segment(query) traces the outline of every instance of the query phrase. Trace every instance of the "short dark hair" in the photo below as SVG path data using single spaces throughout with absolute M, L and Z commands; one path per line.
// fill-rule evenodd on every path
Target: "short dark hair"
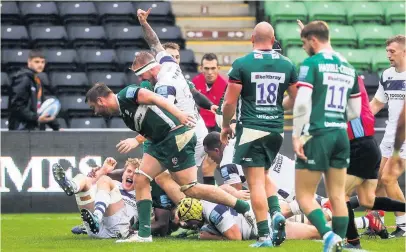
M 162 47 L 166 50 L 168 48 L 175 50 L 180 51 L 180 46 L 176 43 L 171 42 L 167 42 L 167 43 L 162 44 Z
M 390 44 L 395 42 L 401 45 L 405 46 L 405 35 L 395 35 L 397 36 L 390 37 L 386 42 L 386 46 L 389 46 Z
M 221 144 L 220 135 L 220 133 L 213 131 L 215 132 L 211 132 L 204 138 L 203 143 L 203 147 L 204 145 L 207 149 L 212 150 L 216 148 L 219 148 Z
M 216 60 L 218 64 L 218 59 L 216 55 L 217 54 L 211 53 L 206 53 L 208 54 L 204 54 L 201 60 L 201 65 L 203 65 L 203 60 L 211 61 Z
M 96 83 L 91 89 L 90 88 L 86 94 L 86 97 L 85 102 L 96 102 L 98 97 L 108 97 L 111 93 L 112 95 L 113 91 L 103 83 Z
M 326 22 L 322 21 L 313 21 L 304 26 L 304 27 L 301 32 L 301 37 L 304 38 L 309 39 L 311 35 L 312 36 L 313 36 L 322 42 L 327 42 L 329 39 L 329 28 Z
M 45 57 L 42 51 L 37 49 L 34 49 L 30 51 L 28 57 L 29 61 L 30 60 L 34 58 L 40 58 L 45 59 Z

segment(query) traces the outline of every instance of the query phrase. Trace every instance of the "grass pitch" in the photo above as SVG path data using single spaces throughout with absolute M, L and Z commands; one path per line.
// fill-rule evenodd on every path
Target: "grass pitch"
M 191 239 L 155 238 L 153 243 L 143 244 L 128 243 L 126 244 L 116 244 L 114 240 L 101 240 L 88 238 L 86 235 L 74 235 L 69 231 L 72 227 L 81 223 L 79 214 L 1 214 L 1 251 L 25 252 L 38 251 L 56 251 L 60 252 L 67 251 L 71 252 L 88 251 L 112 251 L 116 252 L 145 251 L 151 252 L 156 251 L 162 252 L 171 251 L 181 252 L 214 251 L 231 251 L 235 252 L 246 251 L 257 251 L 259 250 L 247 247 L 254 241 L 243 241 L 239 242 L 231 241 L 202 241 Z M 396 252 L 405 251 L 405 238 L 401 238 L 386 240 L 382 240 L 379 238 L 371 238 L 363 237 L 361 241 L 364 251 L 387 252 Z M 281 247 L 265 249 L 281 252 L 295 251 L 306 252 L 316 252 L 322 250 L 322 243 L 317 241 L 295 241 L 287 240 Z M 385 217 L 386 224 L 394 225 L 394 219 L 393 214 L 388 213 Z

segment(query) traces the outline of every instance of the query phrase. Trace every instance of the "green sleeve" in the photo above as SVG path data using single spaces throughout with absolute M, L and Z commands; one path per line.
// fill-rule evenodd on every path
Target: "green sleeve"
M 217 115 L 222 115 L 222 107 L 224 100 L 225 96 L 225 92 L 224 92 L 221 98 L 217 109 L 216 112 Z
M 300 82 L 299 85 L 302 86 L 308 86 L 312 88 L 315 82 L 317 71 L 316 66 L 311 59 L 312 58 L 307 58 L 302 64 L 300 67 L 299 72 L 298 81 Z
M 138 104 L 137 101 L 138 92 L 140 88 L 136 85 L 130 85 L 120 91 L 117 95 L 119 102 L 123 102 L 127 104 L 131 103 L 136 104 Z
M 290 76 L 291 76 L 289 84 L 292 84 L 297 82 L 298 80 L 297 70 L 294 64 L 292 64 L 292 66 Z
M 191 81 L 187 80 L 186 81 L 188 85 L 191 90 L 196 88 L 195 87 L 195 86 Z
M 147 89 L 153 92 L 154 91 L 153 87 L 149 81 L 144 80 L 144 82 L 143 80 L 140 84 L 140 87 L 143 88 Z
M 354 84 L 351 91 L 351 94 L 356 94 L 360 93 L 360 90 L 358 82 L 358 76 L 356 73 Z
M 241 65 L 238 59 L 237 60 L 233 62 L 232 66 L 228 73 L 229 78 L 229 82 L 232 83 L 242 84 L 241 68 L 240 65 Z

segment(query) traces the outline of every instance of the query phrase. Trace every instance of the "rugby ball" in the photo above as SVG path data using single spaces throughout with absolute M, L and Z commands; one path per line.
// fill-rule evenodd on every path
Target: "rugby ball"
M 42 103 L 40 108 L 37 111 L 38 115 L 43 115 L 47 114 L 49 116 L 57 116 L 61 108 L 61 105 L 59 100 L 55 98 L 49 98 Z

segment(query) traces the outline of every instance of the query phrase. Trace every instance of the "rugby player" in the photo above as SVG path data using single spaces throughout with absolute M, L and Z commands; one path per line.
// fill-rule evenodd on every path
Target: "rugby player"
M 91 237 L 102 238 L 117 238 L 128 237 L 131 223 L 137 222 L 138 217 L 136 207 L 133 178 L 135 170 L 139 168 L 140 162 L 138 159 L 128 159 L 125 164 L 121 182 L 112 179 L 106 175 L 113 171 L 117 163 L 114 159 L 109 157 L 104 162 L 103 166 L 94 170 L 87 176 L 79 174 L 72 179 L 67 178 L 64 170 L 60 164 L 54 164 L 52 168 L 54 179 L 69 197 L 75 194 L 77 204 L 81 214 L 87 234 Z
M 379 179 L 377 195 L 382 196 L 387 196 L 392 199 L 405 202 L 405 197 L 398 183 L 398 178 L 405 172 L 406 145 L 402 141 L 396 152 L 394 150 L 395 134 L 398 120 L 405 102 L 406 86 L 405 88 L 406 76 L 406 60 L 405 35 L 397 35 L 386 40 L 386 48 L 387 56 L 390 62 L 391 67 L 387 69 L 382 73 L 377 91 L 373 99 L 370 103 L 371 110 L 374 115 L 384 108 L 385 104 L 388 104 L 389 117 L 384 136 L 380 145 L 382 156 L 379 172 Z M 397 237 L 406 236 L 406 216 L 404 211 L 395 212 L 397 229 L 391 234 Z M 401 163 L 401 165 L 391 165 L 393 159 Z
M 178 206 L 176 215 L 175 216 L 175 222 L 179 222 L 183 228 L 192 229 L 200 229 L 200 233 L 199 238 L 203 240 L 247 240 L 256 239 L 258 230 L 257 230 L 256 226 L 251 226 L 241 214 L 239 214 L 232 209 L 223 205 L 201 200 L 189 198 L 184 198 Z M 315 227 L 310 225 L 300 223 L 288 222 L 286 224 L 286 235 L 287 239 L 319 239 L 320 237 Z
M 346 121 L 354 119 L 360 116 L 361 106 L 361 101 L 355 69 L 343 58 L 334 52 L 330 44 L 328 25 L 322 21 L 314 21 L 304 26 L 301 32 L 301 39 L 303 43 L 303 48 L 309 56 L 301 65 L 299 75 L 299 90 L 295 101 L 293 113 L 293 147 L 296 154 L 296 171 L 295 180 L 296 198 L 303 212 L 318 230 L 324 241 L 324 251 L 341 251 L 342 243 L 342 238 L 345 238 L 348 222 L 348 212 L 345 201 L 345 187 L 346 169 L 349 163 L 350 151 L 349 142 L 346 130 Z M 333 211 L 332 225 L 333 229 L 329 226 L 319 205 L 313 197 L 323 173 L 324 174 L 326 189 Z
M 228 138 L 233 136 L 233 131 L 230 125 L 237 108 L 237 99 L 239 103 L 237 114 L 236 138 L 234 162 L 243 167 L 251 195 L 251 200 L 258 227 L 258 240 L 252 247 L 270 247 L 281 244 L 285 238 L 285 219 L 281 213 L 275 184 L 268 175 L 268 169 L 279 151 L 283 139 L 284 109 L 291 109 L 295 98 L 297 77 L 295 67 L 290 60 L 272 49 L 275 40 L 273 27 L 268 22 L 260 22 L 254 29 L 251 39 L 254 49 L 250 54 L 235 60 L 229 73 L 229 82 L 224 101 L 223 110 L 223 122 L 221 134 L 222 143 L 228 143 Z M 269 229 L 267 215 L 268 209 L 272 218 L 273 230 L 272 238 Z M 286 104 L 283 100 L 284 91 L 288 91 L 287 99 L 292 102 Z

